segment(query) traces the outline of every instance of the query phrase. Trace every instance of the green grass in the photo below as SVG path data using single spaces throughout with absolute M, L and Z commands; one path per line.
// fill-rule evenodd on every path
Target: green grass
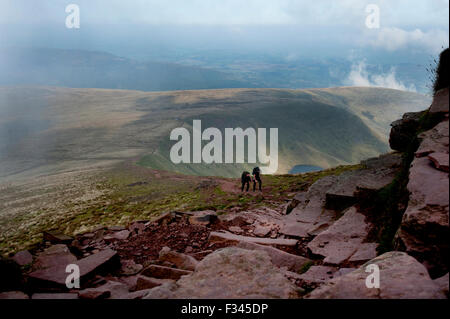
M 225 214 L 232 208 L 237 207 L 241 210 L 251 209 L 261 207 L 271 207 L 277 203 L 282 204 L 300 191 L 306 191 L 310 185 L 320 178 L 329 175 L 337 175 L 348 170 L 360 169 L 362 165 L 341 166 L 325 171 L 294 175 L 278 175 L 262 176 L 264 193 L 241 193 L 239 179 L 207 178 L 219 184 L 204 188 L 198 188 L 204 178 L 199 177 L 160 172 L 159 179 L 153 172 L 144 168 L 134 167 L 130 169 L 119 168 L 103 174 L 101 178 L 102 182 L 96 186 L 105 191 L 105 195 L 91 202 L 80 210 L 76 204 L 68 204 L 58 213 L 50 211 L 38 211 L 32 214 L 22 215 L 9 222 L 12 228 L 17 224 L 17 231 L 0 241 L 0 253 L 6 254 L 31 247 L 42 240 L 42 232 L 49 230 L 59 231 L 69 235 L 86 232 L 101 226 L 113 226 L 120 225 L 125 226 L 136 220 L 152 220 L 164 212 L 175 211 L 215 210 L 219 215 Z M 238 192 L 228 192 L 223 190 L 220 185 L 221 181 L 234 184 Z M 27 226 L 26 233 L 19 226 L 26 222 Z

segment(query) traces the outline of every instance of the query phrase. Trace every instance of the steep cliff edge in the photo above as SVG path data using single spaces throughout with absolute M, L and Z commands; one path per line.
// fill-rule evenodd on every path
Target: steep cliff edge
M 422 118 L 417 135 L 411 143 L 418 144 L 409 171 L 409 180 L 406 188 L 410 194 L 407 208 L 403 216 L 400 227 L 396 235 L 396 247 L 415 257 L 427 267 L 432 277 L 441 276 L 448 272 L 448 238 L 449 216 L 449 122 L 448 118 L 449 102 L 449 89 L 445 88 L 437 92 L 434 98 L 433 103 L 428 111 Z

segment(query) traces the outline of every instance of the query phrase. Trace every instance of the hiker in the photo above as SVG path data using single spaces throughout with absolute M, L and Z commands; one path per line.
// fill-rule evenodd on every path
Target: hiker
M 246 190 L 248 193 L 249 189 L 250 183 L 252 179 L 252 178 L 249 172 L 245 171 L 242 173 L 241 180 L 242 185 L 241 189 L 242 193 L 244 190 L 245 183 L 247 185 Z
M 261 172 L 259 167 L 255 167 L 252 172 L 253 178 L 253 191 L 257 190 L 256 189 L 256 182 L 258 182 L 259 187 L 259 191 L 262 191 L 262 182 L 260 176 L 260 174 Z

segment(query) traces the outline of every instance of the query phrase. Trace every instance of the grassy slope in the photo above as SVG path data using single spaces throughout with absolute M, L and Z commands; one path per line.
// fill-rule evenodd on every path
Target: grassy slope
M 24 192 L 29 186 L 23 185 L 17 189 L 7 188 L 6 204 L 11 209 L 17 205 L 17 201 L 23 200 L 27 203 L 14 215 L 6 216 L 0 215 L 0 254 L 6 254 L 30 247 L 42 241 L 42 232 L 48 230 L 56 230 L 70 235 L 87 231 L 103 226 L 125 225 L 136 220 L 150 220 L 167 211 L 191 211 L 209 209 L 216 210 L 219 214 L 226 213 L 230 208 L 237 207 L 242 210 L 263 206 L 282 205 L 299 191 L 304 191 L 314 182 L 321 177 L 339 174 L 347 170 L 358 169 L 359 165 L 337 167 L 326 171 L 296 175 L 281 175 L 263 176 L 264 186 L 264 193 L 240 193 L 239 179 L 211 178 L 183 175 L 149 169 L 127 162 L 117 165 L 113 169 L 103 172 L 98 172 L 80 180 L 67 179 L 64 185 L 55 186 L 54 182 L 42 181 L 38 192 Z M 68 190 L 74 182 L 79 183 L 75 189 L 82 192 L 83 187 L 95 189 L 99 196 L 82 201 L 79 193 L 74 195 Z M 62 180 L 63 174 L 54 176 L 56 180 Z
M 170 130 L 179 126 L 190 126 L 193 119 L 203 119 L 203 127 L 279 127 L 279 173 L 287 172 L 293 165 L 310 164 L 327 168 L 342 164 L 356 163 L 363 159 L 387 151 L 387 134 L 389 123 L 407 111 L 414 111 L 426 108 L 429 102 L 424 96 L 408 92 L 373 88 L 346 88 L 303 90 L 261 89 L 242 89 L 154 92 L 89 89 L 43 88 L 0 88 L 0 137 L 0 178 L 12 173 L 47 165 L 50 171 L 55 164 L 68 161 L 87 162 L 123 159 L 145 155 L 139 163 L 162 170 L 169 170 L 187 174 L 237 176 L 244 166 L 211 165 L 174 166 L 168 158 L 171 143 L 168 138 Z M 8 143 L 18 134 L 10 127 L 21 127 L 17 143 Z

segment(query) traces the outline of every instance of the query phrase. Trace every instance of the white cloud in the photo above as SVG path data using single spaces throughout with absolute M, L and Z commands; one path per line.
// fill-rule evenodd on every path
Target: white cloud
M 396 79 L 395 69 L 393 67 L 388 73 L 378 74 L 371 74 L 367 71 L 367 67 L 364 61 L 361 61 L 352 65 L 351 70 L 348 76 L 345 81 L 345 84 L 351 86 L 374 87 L 381 87 L 394 89 L 406 91 L 412 91 L 416 92 L 414 85 L 407 86 L 400 81 Z
M 364 42 L 375 47 L 379 47 L 391 51 L 402 49 L 411 48 L 421 49 L 431 53 L 435 54 L 441 51 L 443 47 L 448 47 L 449 43 L 449 35 L 448 31 L 440 30 L 430 30 L 425 32 L 420 29 L 416 29 L 409 31 L 393 27 L 391 28 L 385 28 L 375 29 L 366 32 Z

